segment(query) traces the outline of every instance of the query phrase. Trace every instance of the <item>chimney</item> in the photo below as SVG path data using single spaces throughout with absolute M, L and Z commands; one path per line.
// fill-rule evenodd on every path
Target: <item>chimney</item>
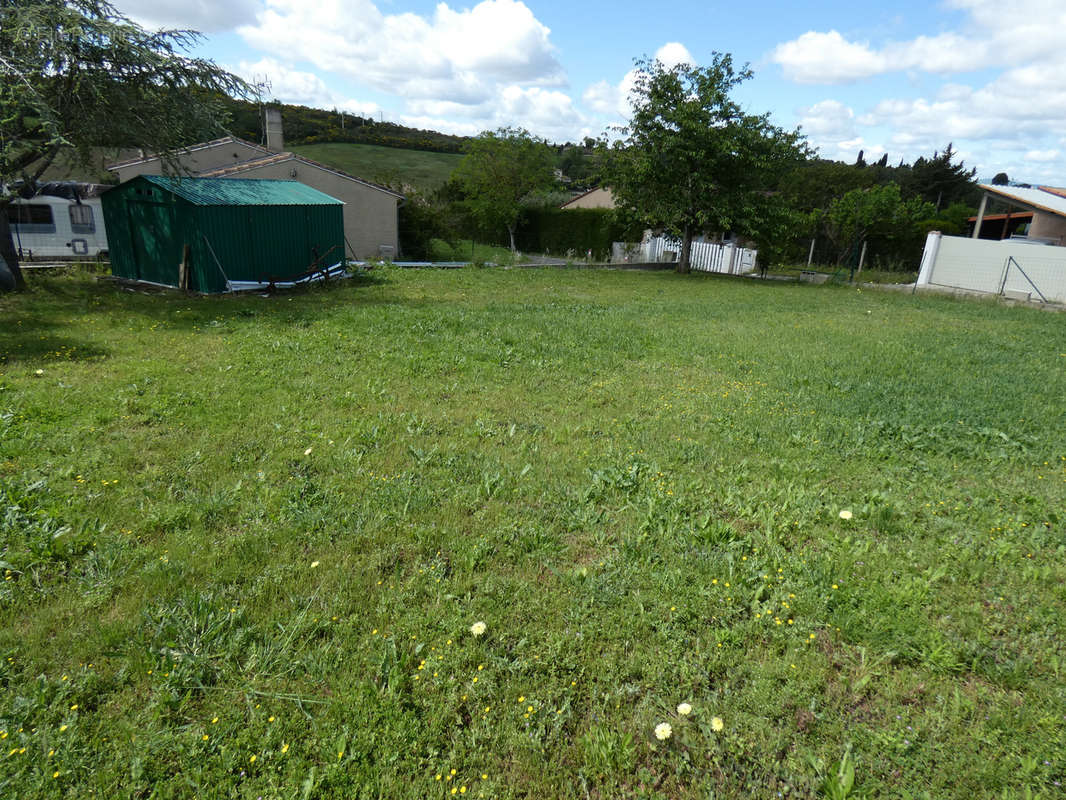
M 281 152 L 284 146 L 283 139 L 281 111 L 277 109 L 271 108 L 266 108 L 265 113 L 266 143 L 267 149 L 273 152 Z

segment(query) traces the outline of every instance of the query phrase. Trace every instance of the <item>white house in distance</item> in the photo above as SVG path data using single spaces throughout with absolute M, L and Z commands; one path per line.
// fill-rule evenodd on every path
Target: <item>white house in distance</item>
M 405 198 L 400 194 L 325 165 L 283 150 L 280 111 L 268 110 L 266 148 L 231 136 L 192 146 L 176 154 L 176 162 L 185 173 L 197 177 L 296 180 L 344 202 L 343 217 L 347 256 L 356 259 L 394 257 L 398 254 L 398 208 Z M 158 155 L 147 155 L 143 157 L 109 165 L 109 169 L 123 182 L 140 174 L 162 175 L 166 166 Z

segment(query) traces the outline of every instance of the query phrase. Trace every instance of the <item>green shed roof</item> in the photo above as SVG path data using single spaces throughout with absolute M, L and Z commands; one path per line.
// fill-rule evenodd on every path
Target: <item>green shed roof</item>
M 322 192 L 296 181 L 286 180 L 180 177 L 144 175 L 143 178 L 196 205 L 203 206 L 282 206 L 343 205 L 343 202 Z

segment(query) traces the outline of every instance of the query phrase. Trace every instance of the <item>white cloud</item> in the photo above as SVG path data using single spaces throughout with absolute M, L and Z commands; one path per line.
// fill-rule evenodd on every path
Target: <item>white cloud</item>
M 618 84 L 613 84 L 602 80 L 587 87 L 582 96 L 582 100 L 592 111 L 616 119 L 628 118 L 632 110 L 629 100 L 630 94 L 635 85 L 638 72 L 634 69 L 627 72 Z M 677 42 L 667 42 L 656 51 L 654 58 L 665 66 L 670 68 L 683 64 L 695 64 L 696 61 L 684 45 Z
M 1049 150 L 1030 150 L 1025 153 L 1023 157 L 1026 161 L 1041 163 L 1054 162 L 1060 157 L 1060 151 L 1056 149 Z
M 865 149 L 867 157 L 875 153 L 879 156 L 883 149 L 879 147 L 866 145 L 864 139 L 857 134 L 855 115 L 851 108 L 838 100 L 828 99 L 799 110 L 799 125 L 811 144 L 817 148 L 822 157 L 838 159 L 847 161 L 853 160 L 860 149 Z
M 669 42 L 660 47 L 656 53 L 655 58 L 667 67 L 670 68 L 683 64 L 695 64 L 695 60 L 689 51 L 683 44 L 676 42 Z
M 851 108 L 836 100 L 828 99 L 801 110 L 800 126 L 809 137 L 816 139 L 829 139 L 838 140 L 854 136 L 854 113 Z
M 237 67 L 226 67 L 251 83 L 264 78 L 269 82 L 270 88 L 265 94 L 265 99 L 276 99 L 282 102 L 321 108 L 335 108 L 355 114 L 375 116 L 381 108 L 376 103 L 359 101 L 334 92 L 317 74 L 293 69 L 273 59 L 265 58 L 255 62 L 241 61 Z
M 822 103 L 799 112 L 802 125 L 825 155 L 860 138 L 885 142 L 893 160 L 898 156 L 910 160 L 943 149 L 949 141 L 955 143 L 959 157 L 986 177 L 1005 170 L 1013 177 L 1066 183 L 1066 149 L 1059 133 L 1066 128 L 1066 85 L 1060 77 L 1066 72 L 1066 3 L 1061 0 L 945 0 L 945 4 L 963 13 L 962 23 L 950 31 L 940 31 L 902 41 L 863 41 L 834 30 L 822 32 L 811 31 L 775 47 L 770 56 L 787 78 L 800 83 L 847 83 L 894 72 L 930 75 L 984 75 L 992 69 L 994 77 L 980 82 L 954 79 L 921 96 L 891 96 L 873 100 L 871 107 L 858 109 L 851 121 L 856 137 L 836 139 L 849 133 L 839 107 Z M 873 149 L 866 147 L 868 161 Z
M 778 45 L 769 58 L 781 66 L 786 77 L 798 83 L 846 83 L 890 72 L 917 71 L 938 74 L 959 73 L 991 67 L 1008 67 L 1061 52 L 1066 45 L 1066 3 L 1056 0 L 949 0 L 950 5 L 969 14 L 962 31 L 919 36 L 908 41 L 884 43 L 878 48 L 865 41 L 852 41 L 836 30 L 826 32 L 808 31 L 795 39 Z
M 166 28 L 191 29 L 207 33 L 227 30 L 253 20 L 259 5 L 258 0 L 168 0 L 120 0 L 117 5 L 122 13 L 149 29 Z
M 791 41 L 778 45 L 771 55 L 771 60 L 781 65 L 787 77 L 799 83 L 837 83 L 869 77 L 885 70 L 885 59 L 866 44 L 848 42 L 836 29 L 825 33 L 810 31 Z
M 414 101 L 407 104 L 408 113 L 403 116 L 406 124 L 415 124 L 419 127 L 443 126 L 438 130 L 465 135 L 472 135 L 487 130 L 510 126 L 525 128 L 538 135 L 554 140 L 576 140 L 590 133 L 589 121 L 574 107 L 572 99 L 566 93 L 540 87 L 525 87 L 511 85 L 503 87 L 487 102 L 474 106 L 446 101 Z
M 321 70 L 409 99 L 445 100 L 475 106 L 495 96 L 500 87 L 513 84 L 525 86 L 551 86 L 565 84 L 565 77 L 550 40 L 550 30 L 537 20 L 529 8 L 519 0 L 484 0 L 470 9 L 454 10 L 440 2 L 430 18 L 411 13 L 384 15 L 371 0 L 325 0 L 311 4 L 296 0 L 268 0 L 254 23 L 237 29 L 248 44 L 269 53 L 282 53 L 291 61 L 306 61 Z

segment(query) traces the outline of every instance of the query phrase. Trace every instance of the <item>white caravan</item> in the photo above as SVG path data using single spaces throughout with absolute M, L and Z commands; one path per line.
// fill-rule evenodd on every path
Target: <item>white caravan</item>
M 6 207 L 13 241 L 21 259 L 95 257 L 108 254 L 108 246 L 100 196 L 109 187 L 93 184 L 58 182 L 43 184 L 37 194 L 29 198 L 18 197 Z

